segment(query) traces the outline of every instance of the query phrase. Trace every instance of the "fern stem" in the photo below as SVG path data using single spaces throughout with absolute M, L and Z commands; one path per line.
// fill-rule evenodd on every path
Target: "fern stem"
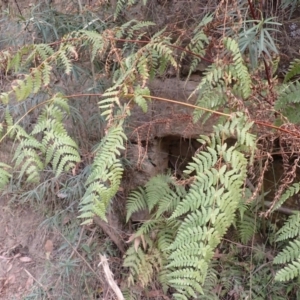
M 4 140 L 6 136 L 8 136 L 13 129 L 15 125 L 17 125 L 30 113 L 35 109 L 40 106 L 53 101 L 52 97 L 51 99 L 49 99 L 38 104 L 28 110 L 19 120 L 14 123 L 14 126 L 13 126 L 4 134 L 0 140 L 0 143 Z

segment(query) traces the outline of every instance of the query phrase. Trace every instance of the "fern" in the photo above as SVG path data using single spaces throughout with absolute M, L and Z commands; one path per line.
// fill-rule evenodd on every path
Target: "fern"
M 139 86 L 135 88 L 134 95 L 134 99 L 135 103 L 136 103 L 140 106 L 144 113 L 146 113 L 148 109 L 147 103 L 147 99 L 143 96 L 148 95 L 149 97 L 150 93 L 150 90 L 147 88 L 142 88 Z
M 146 194 L 144 189 L 140 188 L 136 191 L 131 192 L 131 193 L 127 199 L 126 204 L 126 211 L 127 213 L 126 222 L 128 222 L 133 213 L 147 209 Z
M 40 178 L 40 172 L 50 163 L 57 177 L 64 171 L 68 172 L 71 169 L 80 161 L 77 144 L 73 140 L 68 134 L 64 127 L 63 122 L 64 115 L 68 112 L 68 105 L 66 100 L 61 95 L 57 95 L 52 98 L 39 117 L 37 122 L 31 134 L 26 133 L 19 125 L 11 125 L 15 132 L 16 138 L 19 143 L 14 155 L 15 167 L 21 167 L 19 177 L 21 180 L 26 173 L 27 177 L 26 182 L 38 182 Z M 41 141 L 37 136 L 42 136 Z M 43 162 L 41 158 L 41 153 L 44 160 Z
M 0 162 L 0 190 L 2 190 L 8 183 L 11 177 L 11 174 L 6 170 L 11 168 L 10 166 L 4 163 Z
M 140 282 L 140 276 L 144 276 L 143 273 L 148 272 L 150 276 L 147 276 L 145 283 L 149 284 L 156 274 L 165 291 L 168 289 L 168 285 L 166 271 L 165 267 L 167 263 L 167 257 L 169 254 L 168 248 L 174 240 L 175 233 L 180 223 L 176 220 L 169 220 L 164 217 L 172 212 L 182 197 L 185 193 L 184 188 L 178 184 L 170 175 L 157 175 L 148 182 L 145 187 L 131 193 L 127 201 L 127 222 L 134 212 L 144 209 L 148 210 L 151 216 L 150 220 L 144 222 L 134 235 L 135 243 L 130 247 L 126 253 L 126 257 L 124 261 L 124 266 L 129 267 L 131 275 L 128 278 L 130 285 Z M 153 261 L 160 261 L 159 266 L 157 263 L 149 265 L 147 271 L 143 271 L 141 264 L 144 260 Z M 139 239 L 143 239 L 143 250 L 139 245 L 137 248 L 136 243 Z M 133 274 L 131 268 L 135 268 Z M 143 256 L 140 251 L 144 252 Z M 130 261 L 131 265 L 127 262 Z
M 19 175 L 19 179 L 22 179 L 25 173 L 27 176 L 26 182 L 39 182 L 40 176 L 40 172 L 44 169 L 44 165 L 39 156 L 39 151 L 40 153 L 42 147 L 41 143 L 31 136 L 20 130 L 17 135 L 17 137 L 20 141 L 19 145 L 16 150 L 13 160 L 15 161 L 15 167 L 21 166 L 21 170 Z
M 205 15 L 199 24 L 193 31 L 194 36 L 193 37 L 190 42 L 185 48 L 188 51 L 183 51 L 183 52 L 180 58 L 180 61 L 184 61 L 183 60 L 187 54 L 187 53 L 191 52 L 195 54 L 192 59 L 188 76 L 188 79 L 190 76 L 196 69 L 201 60 L 201 57 L 204 57 L 205 53 L 205 47 L 209 42 L 207 37 L 203 31 L 203 27 L 210 23 L 213 19 L 211 15 Z
M 278 237 L 277 235 L 276 241 L 281 241 L 288 240 L 288 239 L 296 237 L 300 235 L 300 230 L 299 226 L 300 220 L 300 213 L 295 213 L 291 215 L 285 223 L 283 227 L 281 227 L 277 233 Z
M 296 83 L 290 83 L 282 86 L 279 92 L 279 96 L 275 103 L 275 109 L 281 111 L 283 115 L 285 115 L 289 120 L 289 121 L 297 124 L 299 121 L 299 112 L 300 104 L 299 106 L 300 100 L 299 93 L 300 89 L 300 85 L 299 81 L 294 82 Z
M 94 60 L 99 51 L 101 54 L 101 52 L 106 50 L 105 43 L 105 41 L 102 35 L 93 31 L 81 30 L 74 34 L 75 37 L 80 38 L 80 40 L 86 40 L 86 42 L 91 48 L 91 61 L 95 61 Z
M 105 213 L 108 205 L 117 192 L 121 182 L 123 171 L 122 164 L 118 158 L 121 149 L 124 149 L 124 142 L 126 138 L 121 124 L 110 128 L 107 134 L 96 151 L 96 156 L 93 165 L 92 171 L 86 182 L 87 190 L 81 201 L 80 218 L 85 218 L 84 224 L 91 222 L 94 215 L 97 215 L 106 221 Z
M 300 273 L 300 257 L 298 257 L 297 260 L 295 260 L 290 263 L 285 267 L 277 272 L 275 278 L 275 280 L 280 281 L 288 281 L 294 279 L 295 277 L 299 277 Z
M 211 109 L 217 109 L 225 105 L 228 100 L 226 96 L 226 91 L 230 89 L 234 95 L 246 99 L 250 96 L 252 83 L 248 69 L 245 65 L 241 54 L 237 42 L 230 38 L 225 38 L 223 41 L 225 47 L 230 53 L 233 62 L 229 64 L 222 61 L 217 61 L 209 66 L 204 73 L 204 76 L 197 88 L 190 97 L 194 95 L 198 90 L 199 94 L 197 101 L 198 106 Z M 203 116 L 205 112 L 200 110 L 194 110 L 194 122 L 198 121 Z M 206 113 L 208 118 L 211 114 Z
M 238 43 L 234 40 L 230 38 L 226 38 L 225 40 L 224 38 L 224 44 L 227 49 L 232 53 L 233 64 L 229 65 L 227 70 L 228 74 L 227 75 L 232 78 L 235 82 L 233 87 L 233 91 L 238 95 L 241 94 L 242 99 L 246 99 L 250 96 L 251 92 L 251 86 L 252 84 L 250 75 L 247 68 L 244 64 L 244 62 L 241 54 L 239 48 Z
M 127 6 L 131 6 L 135 4 L 136 2 L 136 0 L 117 0 L 116 7 L 114 15 L 115 20 L 119 14 L 125 9 L 126 9 Z M 146 5 L 147 1 L 148 0 L 143 0 L 143 5 Z
M 164 175 L 159 175 L 153 178 L 146 184 L 145 189 L 134 193 L 129 197 L 127 207 L 130 212 L 127 216 L 128 221 L 132 212 L 138 211 L 140 207 L 144 209 L 146 205 L 151 216 L 149 221 L 144 222 L 134 235 L 136 239 L 147 237 L 151 239 L 151 246 L 157 249 L 163 258 L 161 267 L 157 273 L 163 274 L 161 284 L 166 288 L 170 287 L 175 288 L 177 292 L 173 294 L 175 299 L 188 299 L 202 293 L 205 280 L 215 247 L 220 243 L 221 237 L 225 234 L 228 227 L 233 223 L 236 210 L 242 198 L 242 188 L 247 172 L 248 163 L 243 154 L 236 149 L 245 145 L 252 152 L 255 147 L 255 137 L 248 132 L 252 124 L 241 116 L 237 116 L 223 125 L 216 126 L 214 134 L 210 137 L 201 136 L 200 142 L 206 144 L 206 150 L 198 153 L 187 167 L 186 174 L 196 173 L 195 179 L 188 192 L 179 188 L 180 186 L 171 177 Z M 237 137 L 237 143 L 235 147 L 227 148 L 226 144 L 222 145 L 222 140 L 233 135 Z M 133 245 L 128 255 L 133 255 Z M 133 277 L 137 283 L 138 272 Z M 171 214 L 170 218 L 166 220 L 163 216 L 167 216 Z M 135 271 L 139 270 L 139 266 L 135 265 Z M 149 254 L 149 250 L 145 250 Z
M 300 213 L 295 213 L 290 216 L 283 226 L 277 233 L 277 237 L 276 241 L 282 241 L 287 240 L 291 238 L 295 238 L 294 240 L 290 241 L 288 245 L 276 256 L 274 260 L 274 264 L 280 264 L 289 263 L 284 268 L 280 270 L 276 273 L 275 280 L 280 281 L 287 281 L 299 276 L 300 274 L 300 263 L 299 265 L 300 257 L 299 224 Z M 289 197 L 293 195 L 299 191 L 299 183 L 295 183 L 285 191 L 285 192 L 281 197 L 278 203 L 275 204 L 276 208 L 273 208 L 273 210 L 282 205 Z
M 276 264 L 282 264 L 290 262 L 296 259 L 300 258 L 300 241 L 298 240 L 293 240 L 295 241 L 291 241 L 288 246 L 275 257 L 273 263 Z
M 300 74 L 300 59 L 294 59 L 290 64 L 288 71 L 286 74 L 284 78 L 284 83 L 288 82 L 289 80 L 295 76 Z
M 201 138 L 211 145 L 207 148 L 207 152 L 201 152 L 193 158 L 194 162 L 189 164 L 186 173 L 196 172 L 195 181 L 192 185 L 187 195 L 178 205 L 171 217 L 172 219 L 188 214 L 183 220 L 175 239 L 169 249 L 173 252 L 169 257 L 169 268 L 181 268 L 180 272 L 176 271 L 170 272 L 169 277 L 170 285 L 178 290 L 187 297 L 195 297 L 196 293 L 202 293 L 201 286 L 205 280 L 210 260 L 212 259 L 214 253 L 214 249 L 234 219 L 235 211 L 242 196 L 242 184 L 246 177 L 247 161 L 241 153 L 233 148 L 227 148 L 226 145 L 218 145 L 217 141 L 222 139 L 218 137 L 226 137 L 228 133 L 238 133 L 238 143 L 254 146 L 254 137 L 246 132 L 241 132 L 244 125 L 243 120 L 235 117 L 232 122 L 228 122 L 222 126 L 216 127 L 213 139 Z M 220 159 L 223 160 L 224 164 L 216 164 Z M 182 278 L 188 278 L 190 279 L 181 281 Z M 246 125 L 248 131 L 251 125 Z M 174 297 L 180 299 L 182 296 Z M 192 213 L 196 213 L 195 217 Z
M 295 183 L 287 188 L 287 189 L 282 195 L 278 201 L 272 208 L 271 212 L 273 212 L 277 209 L 282 206 L 283 203 L 288 199 L 299 192 L 300 188 L 300 182 L 296 183 Z
M 245 216 L 238 224 L 237 226 L 239 233 L 240 238 L 242 243 L 245 244 L 247 244 L 251 239 L 257 231 L 258 227 L 257 220 L 254 219 L 253 216 Z

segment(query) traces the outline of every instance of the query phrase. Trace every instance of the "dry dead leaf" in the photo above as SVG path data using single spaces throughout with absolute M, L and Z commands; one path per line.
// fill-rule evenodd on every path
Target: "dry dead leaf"
M 53 250 L 53 242 L 49 239 L 48 239 L 45 244 L 44 247 L 45 252 L 47 252 L 51 253 Z
M 131 234 L 128 240 L 127 242 L 126 240 L 126 243 L 130 243 L 131 242 L 136 238 L 135 234 Z
M 144 235 L 141 235 L 141 238 L 144 250 L 146 250 L 147 245 L 145 240 Z
M 23 257 L 21 257 L 20 260 L 22 262 L 30 262 L 33 260 L 29 257 L 25 256 Z
M 44 247 L 44 249 L 46 253 L 46 259 L 48 259 L 49 261 L 50 255 L 52 253 L 53 249 L 53 242 L 49 239 L 48 239 L 45 244 Z
M 141 242 L 141 238 L 139 237 L 137 237 L 134 241 L 134 248 L 137 253 L 139 246 Z
M 9 264 L 7 269 L 6 272 L 7 273 L 12 269 L 13 265 L 11 264 Z
M 27 282 L 26 280 L 25 288 L 27 291 L 30 290 L 33 285 L 34 281 L 32 277 L 28 277 Z
M 15 275 L 11 275 L 5 280 L 4 285 L 5 286 L 9 284 L 13 284 L 15 281 Z

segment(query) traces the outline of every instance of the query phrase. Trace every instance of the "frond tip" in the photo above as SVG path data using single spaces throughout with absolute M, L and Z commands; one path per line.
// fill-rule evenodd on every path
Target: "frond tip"
M 2 190 L 8 183 L 11 177 L 11 174 L 6 170 L 11 168 L 10 166 L 4 163 L 0 162 L 0 190 Z
M 124 141 L 127 139 L 121 124 L 110 128 L 107 134 L 101 143 L 97 150 L 97 153 L 92 167 L 92 171 L 86 182 L 87 189 L 81 201 L 80 218 L 86 219 L 83 224 L 91 223 L 93 216 L 97 215 L 106 221 L 106 209 L 109 204 L 111 199 L 114 197 L 118 190 L 120 185 L 123 173 L 123 167 L 118 157 L 121 149 L 124 149 Z

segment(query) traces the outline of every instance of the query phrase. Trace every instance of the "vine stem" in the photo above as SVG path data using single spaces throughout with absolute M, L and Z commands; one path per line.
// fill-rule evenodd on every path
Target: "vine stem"
M 175 100 L 155 96 L 147 95 L 141 95 L 142 97 L 159 101 L 162 101 L 176 104 L 188 107 L 205 111 L 216 115 L 223 116 L 230 118 L 232 117 L 232 114 L 228 114 L 210 109 L 191 104 Z M 274 129 L 291 135 L 295 137 L 300 138 L 300 132 L 299 134 L 295 132 L 276 126 L 270 123 L 265 122 L 258 120 L 252 119 L 254 120 L 249 119 L 257 125 L 266 127 Z M 73 95 L 63 96 L 66 98 L 72 98 L 86 96 L 97 96 L 102 98 L 103 94 L 71 94 Z M 123 97 L 134 97 L 134 94 L 128 94 Z

